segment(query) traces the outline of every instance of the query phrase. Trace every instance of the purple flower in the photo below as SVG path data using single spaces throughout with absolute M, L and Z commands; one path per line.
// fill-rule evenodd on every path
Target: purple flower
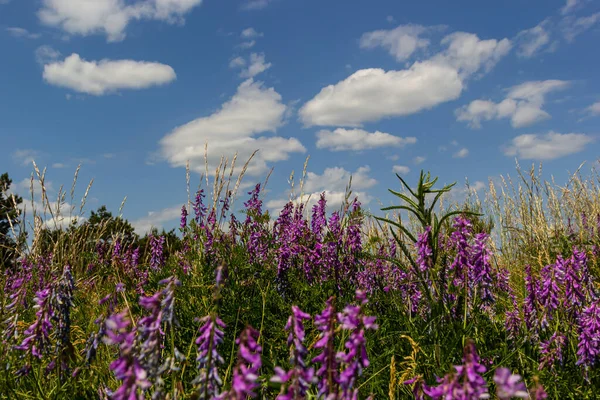
M 530 392 L 531 396 L 531 400 L 545 400 L 549 397 L 548 396 L 542 385 L 538 382 L 536 382 L 536 384 L 532 390 Z
M 69 359 L 69 351 L 72 349 L 70 332 L 71 330 L 71 309 L 73 305 L 73 292 L 75 287 L 75 283 L 72 275 L 70 265 L 65 265 L 61 278 L 52 293 L 51 303 L 54 310 L 53 319 L 56 323 L 56 350 L 57 354 L 60 358 L 61 364 L 61 380 L 64 376 L 62 374 L 68 374 L 69 371 L 67 363 Z
M 336 316 L 334 308 L 332 304 L 333 296 L 327 300 L 326 306 L 322 313 L 316 316 L 314 322 L 316 327 L 319 332 L 318 340 L 314 346 L 315 349 L 322 349 L 320 354 L 311 360 L 314 363 L 318 363 L 322 366 L 315 372 L 319 379 L 317 384 L 319 396 L 331 393 L 337 393 L 338 375 L 338 364 L 335 355 L 334 341 Z
M 538 295 L 539 302 L 542 307 L 543 313 L 541 323 L 542 328 L 547 327 L 549 322 L 552 318 L 553 311 L 557 309 L 559 305 L 560 290 L 558 285 L 562 268 L 562 259 L 559 257 L 556 264 L 553 264 L 543 267 L 540 273 L 540 277 L 542 282 Z
M 588 367 L 595 365 L 600 354 L 600 301 L 596 300 L 583 310 L 582 314 L 579 321 L 579 340 L 577 353 L 578 359 L 575 365 L 581 365 Z
M 36 319 L 33 324 L 28 327 L 24 332 L 25 337 L 19 346 L 14 347 L 17 349 L 28 352 L 41 360 L 43 353 L 47 351 L 50 344 L 50 332 L 53 327 L 51 320 L 55 314 L 51 304 L 52 288 L 50 286 L 45 289 L 38 291 L 34 300 L 35 304 L 33 308 L 37 309 L 36 314 Z
M 218 365 L 224 363 L 224 360 L 217 350 L 218 345 L 223 342 L 225 325 L 221 319 L 215 315 L 209 315 L 204 317 L 200 320 L 203 324 L 199 329 L 199 335 L 195 342 L 198 347 L 198 355 L 196 360 L 199 372 L 193 383 L 198 385 L 199 399 L 211 399 L 219 397 L 219 392 L 222 382 L 218 372 Z
M 238 345 L 238 362 L 233 372 L 233 376 L 232 387 L 228 398 L 239 400 L 245 399 L 249 396 L 252 398 L 258 397 L 255 391 L 259 386 L 258 381 L 258 372 L 261 366 L 261 355 L 262 347 L 257 343 L 258 335 L 258 331 L 249 326 L 244 329 L 241 335 L 236 341 Z
M 326 205 L 325 192 L 320 194 L 318 202 L 313 206 L 312 211 L 311 225 L 311 229 L 317 240 L 321 240 L 324 227 L 326 226 Z
M 289 318 L 285 328 L 289 333 L 287 342 L 291 352 L 290 361 L 292 368 L 287 372 L 281 368 L 275 367 L 275 375 L 271 379 L 272 382 L 283 383 L 281 392 L 277 397 L 278 400 L 290 400 L 303 399 L 314 378 L 314 369 L 307 367 L 305 358 L 308 352 L 303 343 L 305 336 L 303 320 L 309 320 L 311 317 L 296 306 L 292 306 L 292 314 Z M 287 390 L 284 389 L 287 382 Z
M 345 307 L 342 313 L 338 313 L 337 317 L 342 329 L 351 332 L 344 346 L 348 352 L 337 352 L 336 357 L 342 366 L 346 367 L 340 373 L 338 380 L 342 393 L 343 399 L 352 399 L 357 397 L 357 390 L 353 390 L 354 385 L 358 377 L 362 375 L 363 369 L 369 367 L 369 361 L 366 350 L 365 330 L 376 330 L 378 327 L 375 323 L 375 317 L 367 316 L 363 314 L 362 308 L 367 302 L 366 296 L 363 291 L 357 290 L 356 295 L 357 301 L 361 304 L 356 306 L 349 305 Z
M 187 219 L 188 213 L 186 208 L 184 204 L 181 209 L 181 215 L 180 228 L 184 230 L 187 225 Z
M 121 385 L 110 397 L 115 400 L 142 400 L 145 398 L 144 393 L 151 385 L 147 372 L 142 366 L 135 353 L 135 331 L 129 331 L 129 322 L 125 311 L 121 313 L 113 315 L 106 320 L 106 326 L 107 330 L 106 334 L 103 338 L 104 343 L 111 345 L 119 345 L 120 357 L 109 365 L 116 378 L 122 381 Z
M 202 228 L 204 216 L 206 215 L 207 209 L 203 204 L 203 198 L 205 197 L 203 188 L 196 192 L 195 200 L 193 204 L 193 208 L 195 215 L 195 220 L 196 224 L 199 224 Z
M 439 385 L 434 387 L 426 387 L 424 390 L 426 394 L 434 399 L 444 399 L 467 400 L 483 398 L 488 398 L 489 396 L 486 383 L 482 376 L 486 369 L 481 363 L 475 347 L 472 341 L 469 341 L 465 347 L 463 360 L 463 364 L 455 367 L 455 374 L 451 373 L 438 380 Z
M 566 341 L 566 337 L 562 334 L 556 332 L 546 341 L 542 341 L 540 344 L 540 351 L 541 357 L 539 367 L 539 371 L 547 367 L 552 368 L 558 361 L 559 365 L 563 360 L 563 350 Z
M 164 339 L 165 333 L 162 328 L 163 323 L 167 328 L 172 328 L 174 316 L 174 294 L 175 286 L 180 284 L 177 280 L 172 277 L 163 280 L 158 283 L 167 287 L 148 297 L 141 297 L 139 301 L 140 305 L 150 313 L 138 320 L 137 329 L 138 335 L 136 339 L 136 343 L 138 348 L 137 358 L 144 369 L 147 373 L 149 379 L 158 380 L 162 374 L 165 368 L 161 365 L 162 361 L 161 353 L 164 345 Z
M 150 235 L 151 254 L 150 267 L 155 270 L 159 269 L 164 265 L 165 259 L 164 261 L 163 247 L 165 240 L 165 236 L 158 236 Z
M 506 312 L 505 328 L 507 332 L 510 339 L 515 340 L 519 335 L 522 322 L 519 313 L 519 309 L 516 298 L 510 287 L 509 288 L 509 296 L 511 300 L 513 309 Z
M 537 308 L 537 301 L 538 287 L 537 282 L 533 277 L 530 265 L 525 265 L 525 278 L 526 290 L 527 294 L 524 300 L 524 316 L 525 322 L 527 329 L 531 330 L 535 332 L 537 328 L 538 321 Z
M 471 263 L 472 267 L 471 271 L 472 275 L 471 277 L 472 285 L 474 286 L 478 285 L 480 289 L 481 300 L 485 304 L 491 304 L 494 300 L 494 296 L 491 289 L 493 284 L 492 274 L 491 276 L 490 253 L 486 244 L 489 237 L 486 233 L 480 233 L 475 236 L 475 243 L 472 250 L 473 253 Z
M 509 400 L 515 397 L 522 398 L 530 398 L 525 385 L 521 380 L 521 376 L 517 374 L 512 374 L 508 368 L 501 367 L 501 368 L 496 369 L 494 376 L 494 381 L 496 385 L 496 391 L 497 395 L 500 400 Z

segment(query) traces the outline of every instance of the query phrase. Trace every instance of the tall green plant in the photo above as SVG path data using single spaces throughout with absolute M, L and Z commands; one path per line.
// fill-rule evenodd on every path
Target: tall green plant
M 436 205 L 444 193 L 448 193 L 455 186 L 456 181 L 439 189 L 433 189 L 438 180 L 438 176 L 432 179 L 430 172 L 425 173 L 421 169 L 420 178 L 414 191 L 400 175 L 396 174 L 402 185 L 407 190 L 408 195 L 391 189 L 387 190 L 405 203 L 382 208 L 381 211 L 389 211 L 404 210 L 415 216 L 420 223 L 423 233 L 428 227 L 432 228 L 428 237 L 428 244 L 432 251 L 431 266 L 434 270 L 432 276 L 437 276 L 435 269 L 439 253 L 439 238 L 441 229 L 450 218 L 457 215 L 468 215 L 481 216 L 481 214 L 463 210 L 448 211 L 440 217 L 434 211 Z M 404 240 L 402 240 L 402 234 L 408 238 L 413 246 L 417 243 L 418 232 L 410 232 L 410 229 L 400 222 L 394 221 L 388 218 L 374 217 L 378 220 L 397 228 L 396 232 L 390 227 L 390 232 L 417 274 L 427 296 L 432 302 L 431 288 L 440 295 L 437 285 L 432 281 L 433 288 L 429 287 L 426 281 L 422 276 L 419 268 Z M 428 196 L 434 196 L 430 204 L 427 204 Z

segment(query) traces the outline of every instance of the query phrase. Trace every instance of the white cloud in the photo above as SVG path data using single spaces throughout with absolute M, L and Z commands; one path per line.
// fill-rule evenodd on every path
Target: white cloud
M 235 68 L 242 67 L 246 65 L 246 61 L 243 57 L 239 56 L 237 57 L 236 57 L 230 61 L 229 66 L 231 68 Z
M 551 160 L 562 157 L 582 151 L 588 144 L 592 143 L 595 139 L 589 135 L 577 133 L 562 134 L 551 131 L 545 135 L 535 134 L 527 134 L 518 136 L 513 139 L 510 144 L 502 149 L 504 154 L 508 156 L 516 156 L 522 159 Z
M 370 188 L 377 184 L 377 181 L 369 176 L 370 166 L 364 166 L 359 168 L 353 173 L 342 168 L 338 167 L 326 168 L 322 174 L 318 174 L 313 172 L 307 172 L 304 188 L 305 192 L 319 192 L 328 189 L 334 191 L 344 191 L 352 176 L 352 188 L 358 190 L 362 190 Z
M 40 37 L 41 37 L 41 35 L 37 33 L 32 33 L 30 32 L 26 29 L 18 27 L 7 27 L 6 30 L 8 33 L 14 37 L 32 39 L 36 39 Z
M 94 34 L 104 34 L 109 42 L 122 41 L 126 35 L 125 31 L 130 22 L 136 20 L 159 20 L 172 24 L 184 22 L 184 16 L 201 4 L 203 0 L 140 0 L 136 2 L 127 2 L 120 0 L 42 0 L 42 8 L 37 12 L 38 17 L 43 24 L 59 28 L 70 34 L 86 36 Z
M 250 27 L 245 29 L 241 32 L 240 37 L 246 39 L 250 39 L 264 36 L 264 34 L 262 33 L 257 32 L 254 28 Z
M 433 107 L 441 103 L 458 98 L 463 88 L 463 84 L 456 70 L 451 67 L 430 62 L 416 62 L 408 70 L 390 71 L 375 68 L 359 70 L 344 80 L 324 88 L 311 100 L 304 104 L 299 112 L 301 119 L 305 126 L 319 125 L 360 126 L 365 122 L 375 121 L 385 118 L 408 115 Z
M 170 66 L 154 62 L 127 60 L 112 60 L 88 61 L 81 59 L 79 55 L 75 53 L 63 60 L 44 65 L 43 79 L 53 85 L 68 88 L 78 92 L 85 93 L 98 96 L 114 92 L 121 89 L 142 89 L 166 84 L 176 79 L 175 71 Z
M 591 105 L 585 109 L 586 112 L 593 116 L 597 116 L 600 115 L 600 101 Z
M 349 129 L 339 128 L 332 131 L 324 130 L 317 132 L 317 148 L 324 149 L 328 149 L 332 151 L 355 151 L 385 147 L 403 147 L 408 144 L 414 144 L 418 140 L 414 137 L 409 137 L 405 138 L 378 131 L 372 133 L 361 129 Z
M 61 53 L 50 46 L 44 45 L 39 47 L 35 50 L 35 54 L 36 62 L 41 65 L 44 65 L 55 61 L 61 57 Z
M 577 36 L 583 33 L 594 26 L 596 23 L 600 22 L 600 11 L 591 15 L 584 17 L 575 18 L 571 16 L 565 17 L 562 21 L 562 28 L 563 34 L 565 38 L 568 42 L 572 42 L 575 38 Z
M 446 50 L 433 57 L 433 60 L 441 63 L 445 63 L 457 69 L 463 79 L 477 72 L 482 68 L 485 74 L 490 71 L 497 63 L 501 58 L 508 54 L 513 45 L 509 39 L 505 38 L 501 40 L 492 39 L 482 40 L 475 34 L 463 32 L 456 32 L 445 36 L 440 43 L 447 46 Z
M 181 217 L 181 210 L 183 203 L 181 205 L 170 207 L 157 211 L 150 211 L 147 216 L 138 219 L 131 222 L 137 234 L 143 235 L 149 232 L 154 228 L 161 230 L 164 224 L 168 222 L 173 221 Z
M 23 166 L 31 166 L 33 161 L 35 161 L 35 158 L 39 156 L 39 152 L 31 149 L 16 149 L 12 155 L 14 160 L 18 162 Z
M 255 10 L 262 9 L 268 6 L 273 0 L 246 0 L 242 7 L 242 9 L 249 10 Z
M 251 78 L 265 71 L 271 67 L 271 63 L 265 63 L 265 56 L 263 53 L 259 54 L 253 52 L 250 56 L 248 67 L 241 72 L 240 76 L 244 78 Z
M 495 119 L 510 118 L 512 127 L 518 128 L 531 125 L 545 119 L 550 118 L 550 115 L 542 109 L 547 94 L 555 91 L 564 89 L 570 86 L 570 82 L 558 80 L 547 80 L 543 81 L 530 81 L 511 88 L 510 87 L 506 98 L 500 103 L 495 103 L 489 100 L 476 100 L 467 105 L 460 108 L 455 111 L 458 121 L 467 121 L 470 127 L 475 128 L 481 128 L 481 121 L 488 121 Z
M 377 47 L 383 47 L 398 61 L 403 61 L 407 59 L 414 53 L 420 49 L 426 48 L 430 43 L 430 40 L 419 37 L 431 29 L 420 25 L 410 24 L 406 25 L 402 25 L 390 30 L 380 30 L 364 33 L 360 40 L 360 48 L 371 49 Z
M 66 168 L 67 166 L 66 164 L 60 163 L 53 163 L 52 166 L 52 168 L 59 169 Z
M 15 188 L 17 193 L 24 197 L 31 198 L 31 189 L 32 183 L 31 178 L 25 178 L 15 184 Z M 34 197 L 38 198 L 39 204 L 41 207 L 42 187 L 40 182 L 35 175 L 33 181 L 33 189 Z M 47 195 L 54 193 L 54 186 L 52 181 L 44 180 L 44 185 Z M 54 207 L 57 205 L 55 203 Z
M 453 158 L 464 158 L 468 156 L 469 152 L 470 151 L 466 148 L 462 148 L 453 154 Z
M 402 116 L 413 114 L 459 97 L 464 87 L 464 80 L 481 69 L 486 73 L 511 49 L 510 40 L 481 40 L 475 35 L 462 32 L 447 35 L 441 42 L 447 48 L 428 60 L 415 62 L 408 69 L 387 71 L 375 68 L 359 70 L 336 84 L 325 87 L 312 99 L 303 105 L 299 112 L 300 118 L 305 126 L 360 126 L 365 122 L 371 122 L 386 118 Z
M 393 172 L 398 174 L 400 175 L 404 175 L 409 173 L 410 172 L 410 168 L 408 166 L 398 165 L 394 165 L 392 169 Z
M 520 45 L 517 53 L 520 57 L 529 58 L 540 52 L 540 50 L 550 42 L 550 34 L 547 29 L 550 22 L 547 18 L 536 26 L 518 33 L 516 40 Z
M 426 158 L 422 156 L 418 156 L 414 158 L 413 161 L 416 165 L 422 164 L 425 160 L 426 162 Z
M 283 125 L 285 113 L 288 109 L 281 101 L 281 95 L 272 88 L 265 88 L 261 82 L 254 82 L 251 77 L 239 86 L 236 94 L 217 111 L 211 115 L 199 118 L 176 128 L 160 140 L 160 154 L 174 167 L 184 167 L 189 159 L 192 170 L 204 173 L 204 161 L 205 143 L 208 143 L 209 173 L 213 173 L 222 155 L 231 160 L 235 152 L 238 152 L 238 166 L 246 161 L 255 150 L 260 149 L 248 167 L 247 173 L 251 175 L 260 175 L 268 169 L 267 163 L 286 160 L 290 153 L 302 153 L 307 151 L 296 138 L 285 138 L 277 136 L 267 136 L 255 137 L 258 133 L 273 132 Z
M 574 10 L 581 2 L 580 0 L 566 0 L 566 4 L 560 10 L 563 15 L 567 14 Z

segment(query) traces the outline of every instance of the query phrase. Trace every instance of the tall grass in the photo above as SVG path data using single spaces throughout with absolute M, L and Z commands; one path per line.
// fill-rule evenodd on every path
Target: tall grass
M 155 233 L 141 250 L 117 231 L 105 241 L 107 224 L 91 225 L 83 223 L 84 208 L 93 183 L 89 183 L 76 209 L 74 195 L 79 169 L 75 173 L 68 204 L 62 186 L 55 201 L 47 197 L 46 174 L 34 164 L 30 203 L 20 224 L 12 226 L 15 237 L 27 230 L 31 239 L 20 249 L 16 268 L 3 267 L 1 304 L 3 371 L 0 380 L 0 395 L 4 398 L 215 398 L 308 398 L 438 398 L 451 390 L 450 398 L 474 398 L 477 392 L 499 398 L 524 397 L 567 399 L 598 399 L 600 338 L 598 290 L 600 239 L 600 184 L 596 170 L 586 177 L 578 169 L 563 187 L 542 178 L 541 167 L 524 172 L 517 166 L 518 181 L 507 176 L 490 182 L 483 201 L 474 195 L 461 202 L 451 201 L 452 187 L 437 188 L 435 180 L 423 172 L 416 186 L 402 180 L 394 190 L 396 206 L 370 215 L 351 194 L 351 183 L 340 210 L 329 209 L 323 195 L 310 210 L 304 192 L 305 163 L 298 194 L 291 174 L 292 199 L 277 216 L 263 210 L 262 195 L 269 178 L 246 194 L 239 193 L 248 163 L 236 168 L 237 157 L 222 160 L 212 174 L 206 167 L 198 190 L 192 190 L 190 169 L 186 171 L 188 200 L 182 205 L 181 244 L 165 259 L 166 249 Z M 243 213 L 234 213 L 236 201 L 244 201 Z

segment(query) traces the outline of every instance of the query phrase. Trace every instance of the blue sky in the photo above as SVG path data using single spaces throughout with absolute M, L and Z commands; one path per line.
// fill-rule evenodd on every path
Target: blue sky
M 306 156 L 310 156 L 305 191 L 312 194 L 327 190 L 334 207 L 352 174 L 354 191 L 368 208 L 375 210 L 392 200 L 385 189 L 397 186 L 394 170 L 414 183 L 422 167 L 446 182 L 469 180 L 478 189 L 491 179 L 515 172 L 515 157 L 521 165 L 543 162 L 546 173 L 562 179 L 586 160 L 590 167 L 599 156 L 600 86 L 598 45 L 600 38 L 600 2 L 592 0 L 429 1 L 425 2 L 313 0 L 0 0 L 0 134 L 7 149 L 0 161 L 0 171 L 8 171 L 15 182 L 15 190 L 25 195 L 33 161 L 47 170 L 46 179 L 51 196 L 63 185 L 69 190 L 75 168 L 81 163 L 76 205 L 90 179 L 95 179 L 86 210 L 105 204 L 115 213 L 126 195 L 124 214 L 142 232 L 151 226 L 176 227 L 180 206 L 187 202 L 185 164 L 191 162 L 193 188 L 204 171 L 204 146 L 207 141 L 211 174 L 222 154 L 230 160 L 239 151 L 239 167 L 254 150 L 259 149 L 243 181 L 243 190 L 262 180 L 274 166 L 264 199 L 273 211 L 290 197 L 288 178 L 293 170 L 299 179 Z

